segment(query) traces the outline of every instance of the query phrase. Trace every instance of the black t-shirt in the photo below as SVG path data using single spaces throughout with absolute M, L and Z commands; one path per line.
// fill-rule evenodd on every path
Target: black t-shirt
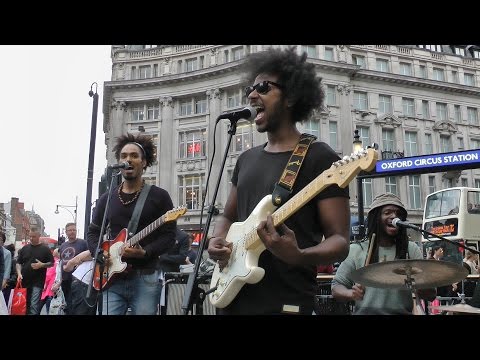
M 148 256 L 142 259 L 130 258 L 122 258 L 122 260 L 132 265 L 133 268 L 147 268 L 152 269 L 157 267 L 157 259 L 159 255 L 169 250 L 175 244 L 175 236 L 176 220 L 163 224 L 144 238 L 139 243 L 147 252 Z M 137 233 L 155 221 L 168 211 L 173 208 L 173 203 L 167 191 L 156 186 L 151 186 L 143 207 L 138 224 Z M 107 218 L 107 225 L 110 225 L 111 234 L 110 239 L 115 239 L 118 234 L 122 229 L 127 228 L 131 217 L 138 199 L 128 205 L 124 205 L 120 202 L 116 186 L 113 190 L 110 202 L 110 209 Z M 95 256 L 95 252 L 98 241 L 107 199 L 108 193 L 104 193 L 97 202 L 97 205 L 93 212 L 92 221 L 93 226 L 89 227 L 87 239 L 88 247 L 92 255 Z
M 46 272 L 47 268 L 42 268 L 34 271 L 31 264 L 36 262 L 37 258 L 41 263 L 54 263 L 54 258 L 49 248 L 41 243 L 38 245 L 27 244 L 18 252 L 17 263 L 22 265 L 22 286 L 27 288 L 36 287 L 43 287 L 45 282 Z
M 63 266 L 71 259 L 82 252 L 88 249 L 87 242 L 83 239 L 76 239 L 73 243 L 68 240 L 63 243 L 62 244 L 59 249 L 60 258 L 62 261 L 62 281 L 72 281 L 72 276 L 73 270 L 69 272 L 63 271 Z
M 287 264 L 272 255 L 269 251 L 265 249 L 259 257 L 259 266 L 266 270 L 262 280 L 256 284 L 248 284 L 244 285 L 234 300 L 222 312 L 226 314 L 259 314 L 280 313 L 284 304 L 300 306 L 300 312 L 306 314 L 312 314 L 316 285 L 316 266 L 295 266 Z M 277 153 L 271 153 L 264 150 L 266 143 L 241 154 L 236 164 L 231 181 L 237 188 L 237 222 L 241 222 L 248 218 L 255 207 L 263 197 L 272 193 L 293 151 Z M 318 221 L 318 215 L 317 200 L 333 197 L 349 197 L 347 187 L 343 189 L 335 185 L 331 185 L 318 194 L 309 202 L 288 219 L 285 224 L 295 232 L 299 248 L 305 248 L 317 245 L 322 238 L 323 232 Z M 320 142 L 314 142 L 310 146 L 292 191 L 293 196 L 314 180 L 320 174 L 340 158 L 327 144 Z

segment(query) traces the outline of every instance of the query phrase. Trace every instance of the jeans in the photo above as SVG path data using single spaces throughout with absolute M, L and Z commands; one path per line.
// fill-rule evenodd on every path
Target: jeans
M 132 270 L 127 274 L 120 274 L 119 277 L 111 279 L 111 284 L 106 291 L 103 292 L 103 302 L 102 315 L 125 315 L 129 307 L 131 308 L 131 315 L 156 315 L 158 310 L 158 306 L 161 287 L 158 281 L 159 271 L 156 270 L 149 274 L 142 273 L 140 270 Z
M 40 315 L 41 309 L 40 305 L 41 299 L 41 294 L 43 290 L 43 287 L 37 287 L 33 287 L 27 288 L 27 314 L 30 315 Z
M 90 298 L 86 301 L 86 296 L 88 288 L 88 285 L 79 280 L 74 278 L 71 284 L 71 310 L 70 315 L 96 315 L 96 308 L 97 292 L 93 287 Z

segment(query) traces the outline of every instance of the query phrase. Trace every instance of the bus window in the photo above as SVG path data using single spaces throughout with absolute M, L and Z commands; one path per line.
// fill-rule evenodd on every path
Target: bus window
M 467 198 L 467 209 L 468 213 L 473 214 L 480 214 L 480 193 L 475 191 L 468 191 Z

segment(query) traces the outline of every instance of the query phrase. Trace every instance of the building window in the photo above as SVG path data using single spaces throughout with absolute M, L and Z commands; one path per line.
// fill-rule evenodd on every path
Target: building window
M 432 154 L 433 152 L 433 148 L 432 135 L 428 133 L 425 133 L 425 154 Z
M 420 176 L 418 175 L 408 176 L 409 180 L 409 191 L 411 207 L 414 209 L 420 209 L 422 203 L 420 193 L 421 195 L 420 188 Z
M 454 119 L 455 121 L 460 123 L 462 121 L 461 114 L 461 110 L 460 105 L 454 105 Z
M 436 103 L 436 107 L 437 117 L 438 120 L 447 120 L 448 116 L 447 111 L 447 104 L 443 103 Z
M 467 107 L 467 115 L 468 123 L 472 125 L 478 125 L 478 115 L 477 108 Z
M 240 153 L 253 147 L 253 136 L 252 123 L 244 121 L 238 123 L 237 127 L 237 131 L 232 141 L 230 148 L 230 153 Z
M 325 50 L 324 59 L 330 61 L 334 61 L 334 52 L 333 48 L 325 47 Z
M 362 142 L 362 147 L 365 148 L 370 145 L 371 145 L 369 134 L 369 128 L 363 127 L 358 127 L 360 139 Z
M 465 50 L 464 48 L 454 47 L 455 51 L 455 53 L 456 55 L 465 56 Z
M 185 62 L 185 72 L 189 72 L 193 71 L 198 70 L 198 59 L 196 58 L 192 58 L 190 59 L 186 59 Z
M 372 179 L 363 179 L 363 184 L 362 188 L 363 190 L 363 194 L 364 206 L 368 207 L 369 206 L 372 204 L 373 198 Z
M 139 79 L 142 79 L 151 78 L 151 66 L 149 65 L 147 66 L 140 66 L 139 69 Z
M 461 186 L 464 187 L 468 187 L 468 179 L 466 178 L 461 178 Z
M 400 62 L 400 73 L 401 75 L 412 76 L 412 67 L 410 63 L 408 63 Z
M 364 56 L 356 55 L 352 55 L 352 63 L 355 65 L 360 66 L 360 68 L 365 69 L 366 67 L 365 57 Z
M 383 72 L 387 72 L 389 71 L 388 64 L 388 60 L 384 59 L 381 59 L 377 58 L 376 61 L 376 70 L 379 71 Z
M 314 45 L 302 45 L 301 48 L 301 52 L 307 54 L 307 57 L 312 58 L 317 58 L 316 50 L 316 46 Z
M 392 100 L 391 96 L 385 95 L 381 95 L 380 93 L 379 98 L 379 113 L 382 114 L 391 114 L 392 112 Z
M 464 84 L 468 86 L 475 86 L 474 74 L 465 73 L 464 74 Z
M 315 119 L 310 119 L 304 122 L 304 131 L 309 134 L 313 135 L 317 137 L 317 139 L 320 139 L 320 124 L 319 120 Z
M 185 100 L 180 102 L 180 116 L 186 116 L 191 115 L 193 110 L 192 101 L 190 100 Z
M 430 194 L 436 191 L 435 178 L 435 176 L 428 176 L 428 188 L 429 194 Z
M 464 141 L 463 137 L 459 137 L 457 138 L 458 142 L 458 149 L 459 151 L 463 151 L 464 149 Z
M 427 78 L 427 74 L 426 67 L 425 65 L 419 65 L 419 77 L 422 78 L 426 79 Z
M 476 188 L 480 188 L 480 179 L 474 179 L 474 187 Z
M 195 114 L 202 114 L 207 112 L 207 103 L 206 99 L 195 99 Z
M 480 51 L 478 50 L 473 50 L 473 57 L 477 59 L 480 59 Z
M 368 106 L 367 101 L 367 93 L 354 91 L 353 102 L 354 100 L 354 109 L 357 110 L 367 110 Z
M 144 119 L 145 112 L 144 107 L 136 106 L 137 107 L 132 107 L 132 113 L 131 111 L 132 117 L 132 121 L 143 121 Z
M 442 50 L 441 45 L 419 45 L 420 48 L 423 48 L 432 51 L 441 52 Z
M 480 140 L 476 139 L 471 139 L 471 149 L 480 149 Z
M 394 151 L 394 145 L 395 141 L 394 136 L 394 130 L 390 129 L 382 129 L 382 134 L 383 150 L 386 151 Z
M 452 79 L 453 83 L 457 83 L 457 84 L 459 83 L 459 79 L 458 72 L 456 71 L 452 71 Z
M 204 176 L 199 174 L 191 175 L 179 176 L 179 204 L 185 204 L 186 208 L 191 210 L 200 209 L 202 204 L 203 192 L 202 190 L 204 181 Z
M 243 58 L 244 56 L 244 51 L 243 47 L 232 48 L 232 53 L 233 61 L 239 60 Z
M 440 151 L 443 152 L 451 152 L 453 151 L 452 147 L 452 143 L 451 138 L 449 135 L 440 135 Z
M 386 192 L 392 193 L 396 195 L 398 195 L 397 192 L 397 178 L 394 176 L 388 176 L 390 177 L 386 177 L 385 180 Z
M 338 145 L 337 142 L 337 137 L 338 133 L 337 126 L 337 122 L 333 121 L 330 121 L 329 124 L 329 143 L 330 147 L 334 150 L 337 150 Z
M 197 130 L 181 132 L 179 134 L 179 158 L 182 159 L 203 157 L 206 153 L 206 138 L 207 138 L 205 129 L 200 129 L 202 130 Z
M 453 179 L 449 178 L 444 178 L 442 182 L 443 189 L 444 188 L 450 188 L 454 186 L 453 181 Z
M 241 106 L 242 94 L 241 90 L 228 90 L 226 94 L 226 103 L 227 101 L 226 107 L 229 108 L 233 108 Z
M 415 132 L 406 131 L 405 134 L 405 154 L 407 157 L 410 156 L 414 156 L 418 155 L 417 146 L 417 133 Z
M 328 105 L 332 106 L 336 105 L 336 86 L 332 85 L 327 85 L 326 88 L 326 105 Z
M 414 117 L 415 113 L 414 103 L 414 99 L 406 98 L 402 98 L 402 103 L 403 113 L 405 116 Z
M 440 68 L 433 68 L 433 79 L 436 80 L 441 81 L 445 81 L 444 70 Z
M 429 114 L 429 102 L 424 100 L 422 102 L 422 116 L 424 119 L 428 119 L 430 117 Z

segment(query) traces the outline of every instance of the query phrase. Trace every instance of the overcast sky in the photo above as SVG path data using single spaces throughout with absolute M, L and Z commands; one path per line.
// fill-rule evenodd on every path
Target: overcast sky
M 93 99 L 88 95 L 92 82 L 98 83 L 99 103 L 97 121 L 92 202 L 98 198 L 98 183 L 106 165 L 103 126 L 103 82 L 111 80 L 111 69 L 110 46 L 93 46 L 81 45 L 67 46 L 27 45 L 13 46 L 0 45 L 0 99 L 2 111 L 0 127 L 3 166 L 0 184 L 0 202 L 8 203 L 13 196 L 25 204 L 25 210 L 33 210 L 45 220 L 45 232 L 56 239 L 58 230 L 64 228 L 66 223 L 72 221 L 75 203 L 78 195 L 78 208 L 77 225 L 79 237 L 84 237 L 84 224 Z M 60 208 L 58 214 L 54 214 L 57 204 L 71 206 L 66 209 Z

